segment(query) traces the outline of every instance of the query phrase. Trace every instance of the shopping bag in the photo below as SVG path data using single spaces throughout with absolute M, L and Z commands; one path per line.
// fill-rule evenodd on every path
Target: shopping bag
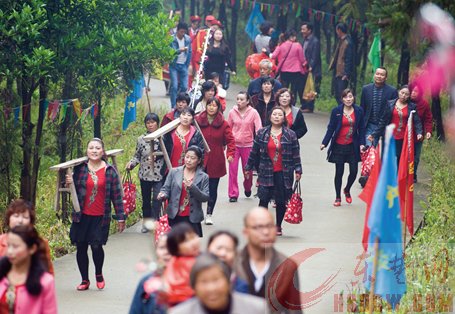
M 315 99 L 317 94 L 315 90 L 315 86 L 313 76 L 311 72 L 310 71 L 308 75 L 303 93 L 303 99 L 307 101 L 311 101 Z
M 171 228 L 169 224 L 168 216 L 165 210 L 163 204 L 162 206 L 160 216 L 160 217 L 155 223 L 155 243 L 158 243 L 159 238 L 163 235 L 167 233 L 171 230 Z
M 122 180 L 123 194 L 123 205 L 125 214 L 129 215 L 130 214 L 136 209 L 136 186 L 132 181 L 131 174 L 129 170 L 127 170 Z
M 301 197 L 301 193 L 300 182 L 296 181 L 294 185 L 293 192 L 287 206 L 284 218 L 285 221 L 291 224 L 297 224 L 301 223 L 303 219 L 302 214 L 303 202 Z
M 361 168 L 361 176 L 366 176 L 368 177 L 375 162 L 376 150 L 377 149 L 373 146 L 369 146 L 365 151 L 361 152 L 361 163 L 362 161 Z

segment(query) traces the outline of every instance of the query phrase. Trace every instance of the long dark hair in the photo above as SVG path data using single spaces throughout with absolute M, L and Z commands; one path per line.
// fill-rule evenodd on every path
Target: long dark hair
M 220 46 L 219 47 L 222 52 L 230 55 L 230 49 L 228 44 L 227 43 L 224 32 L 220 29 L 218 29 L 214 31 L 212 36 L 210 40 L 209 41 L 208 51 L 212 51 L 213 50 L 214 38 L 214 33 L 217 31 L 221 31 L 223 36 L 220 42 Z
M 29 250 L 34 246 L 36 247 L 36 251 L 31 257 L 31 261 L 25 285 L 28 292 L 29 293 L 34 296 L 38 296 L 42 290 L 42 286 L 40 281 L 41 277 L 45 271 L 42 261 L 44 253 L 42 249 L 41 240 L 36 229 L 32 226 L 19 225 L 10 230 L 8 234 L 14 234 L 20 237 L 26 245 Z M 7 275 L 11 269 L 12 265 L 8 258 L 5 257 L 0 260 L 0 280 L 7 276 Z

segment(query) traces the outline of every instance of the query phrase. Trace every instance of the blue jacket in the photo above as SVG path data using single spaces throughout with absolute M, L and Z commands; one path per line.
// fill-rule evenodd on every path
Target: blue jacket
M 371 83 L 364 86 L 363 85 L 360 104 L 364 111 L 364 118 L 365 126 L 367 126 L 370 121 L 369 121 L 372 111 L 373 93 L 373 89 L 374 83 Z M 380 120 L 384 113 L 387 106 L 388 101 L 398 98 L 397 90 L 393 87 L 387 84 L 385 84 L 383 88 L 381 101 L 380 104 L 381 106 L 378 112 L 378 118 Z
M 329 123 L 327 129 L 327 131 L 323 139 L 322 144 L 326 146 L 326 148 L 330 141 L 330 147 L 328 148 L 327 157 L 329 157 L 332 152 L 333 146 L 340 131 L 342 126 L 343 109 L 344 105 L 342 104 L 332 110 Z M 353 141 L 355 156 L 357 161 L 361 161 L 360 154 L 360 146 L 365 144 L 365 129 L 363 109 L 357 105 L 353 105 L 354 108 L 355 120 L 353 135 Z
M 247 94 L 251 97 L 255 95 L 258 94 L 262 91 L 262 83 L 263 79 L 262 77 L 258 77 L 258 78 L 251 80 L 248 86 Z M 276 79 L 274 79 L 273 94 L 275 94 L 278 90 L 282 88 L 282 84 Z
M 154 294 L 149 295 L 145 292 L 144 287 L 145 282 L 155 274 L 149 274 L 141 279 L 138 285 L 135 293 L 130 307 L 129 314 L 162 314 L 166 313 L 166 310 L 156 303 L 156 295 Z
M 171 47 L 176 51 L 177 55 L 174 59 L 170 65 L 173 66 L 175 66 L 178 55 L 178 54 L 182 53 L 186 54 L 186 57 L 185 66 L 189 66 L 191 59 L 192 50 L 191 43 L 191 38 L 187 35 L 185 33 L 184 38 L 184 42 L 185 48 L 186 46 L 188 50 L 185 52 L 178 52 L 179 48 L 178 40 L 177 39 L 176 35 L 173 36 L 174 38 L 173 42 L 171 43 Z

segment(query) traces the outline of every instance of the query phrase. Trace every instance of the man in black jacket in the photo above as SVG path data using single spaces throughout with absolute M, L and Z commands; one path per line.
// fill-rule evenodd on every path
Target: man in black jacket
M 309 72 L 313 75 L 315 86 L 315 90 L 318 96 L 320 91 L 320 85 L 322 77 L 321 62 L 321 52 L 320 43 L 317 37 L 313 33 L 313 24 L 309 22 L 303 22 L 301 28 L 301 32 L 304 39 L 303 44 L 303 48 L 306 61 L 307 60 Z M 302 107 L 304 113 L 311 113 L 314 111 L 314 107 L 315 99 L 303 102 Z
M 360 104 L 364 111 L 364 117 L 366 130 L 365 132 L 366 136 L 370 135 L 377 129 L 380 120 L 383 115 L 388 102 L 390 100 L 398 98 L 398 94 L 396 89 L 386 83 L 387 77 L 387 70 L 383 67 L 378 67 L 375 72 L 373 80 L 375 81 L 362 87 L 362 91 Z M 366 145 L 370 146 L 373 145 L 377 146 L 377 139 L 373 143 L 366 138 Z
M 341 104 L 341 95 L 344 90 L 349 87 L 349 83 L 352 78 L 353 80 L 354 66 L 354 49 L 351 38 L 347 33 L 347 25 L 344 23 L 339 23 L 336 27 L 336 33 L 339 39 L 337 44 L 336 49 L 329 66 L 329 70 L 333 70 L 333 85 L 337 104 Z

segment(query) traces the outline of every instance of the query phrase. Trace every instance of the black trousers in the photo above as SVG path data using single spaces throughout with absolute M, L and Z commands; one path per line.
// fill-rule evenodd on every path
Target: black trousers
M 217 199 L 217 192 L 220 179 L 221 178 L 209 178 L 209 199 L 208 203 L 207 212 L 208 215 L 212 215 Z
M 143 218 L 148 218 L 159 219 L 161 206 L 161 202 L 156 198 L 159 193 L 163 183 L 162 181 L 157 182 L 141 180 L 140 181 L 142 197 L 142 206 Z
M 280 227 L 282 223 L 285 213 L 286 209 L 286 205 L 292 193 L 291 189 L 286 189 L 284 183 L 283 172 L 274 172 L 274 186 L 269 187 L 261 186 L 258 187 L 258 196 L 260 201 L 258 206 L 268 208 L 270 200 L 274 199 L 276 206 L 276 225 Z
M 290 88 L 290 91 L 293 96 L 295 100 L 295 103 L 297 103 L 297 96 L 298 96 L 300 100 L 300 104 L 302 105 L 304 101 L 303 98 L 303 93 L 304 85 L 306 81 L 306 75 L 304 75 L 299 72 L 281 72 L 280 76 L 283 87 Z

